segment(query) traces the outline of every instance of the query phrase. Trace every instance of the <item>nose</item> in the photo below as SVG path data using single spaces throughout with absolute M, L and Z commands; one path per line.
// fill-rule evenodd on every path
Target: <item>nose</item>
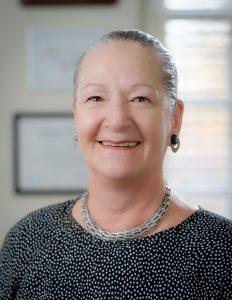
M 121 131 L 126 129 L 130 127 L 132 123 L 132 121 L 129 108 L 128 103 L 127 103 L 123 101 L 119 101 L 111 102 L 111 104 L 109 100 L 108 106 L 105 117 L 104 124 L 105 127 L 115 131 Z

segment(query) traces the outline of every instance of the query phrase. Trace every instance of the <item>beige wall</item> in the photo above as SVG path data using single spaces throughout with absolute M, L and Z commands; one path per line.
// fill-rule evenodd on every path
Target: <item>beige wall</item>
M 6 233 L 14 223 L 29 212 L 46 205 L 66 200 L 71 195 L 45 196 L 28 196 L 16 194 L 13 189 L 13 150 L 12 117 L 15 112 L 38 111 L 71 111 L 71 93 L 41 93 L 32 92 L 27 88 L 26 81 L 26 65 L 25 32 L 27 28 L 40 27 L 93 27 L 101 27 L 109 31 L 115 29 L 133 27 L 143 29 L 146 19 L 144 15 L 150 0 L 121 0 L 115 5 L 104 6 L 104 5 L 75 6 L 25 7 L 21 5 L 19 0 L 2 0 L 0 3 L 0 145 L 0 245 Z

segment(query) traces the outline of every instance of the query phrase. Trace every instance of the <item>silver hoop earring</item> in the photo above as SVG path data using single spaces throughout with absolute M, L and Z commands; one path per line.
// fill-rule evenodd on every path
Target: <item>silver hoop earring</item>
M 78 138 L 76 133 L 75 132 L 73 140 L 74 144 L 74 147 L 76 147 L 78 143 Z
M 180 141 L 179 137 L 175 134 L 174 133 L 171 137 L 171 148 L 174 153 L 176 153 L 178 150 L 180 146 Z

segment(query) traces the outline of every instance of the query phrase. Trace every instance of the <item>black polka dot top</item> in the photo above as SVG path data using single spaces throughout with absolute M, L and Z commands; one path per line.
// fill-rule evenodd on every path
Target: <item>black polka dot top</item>
M 48 300 L 52 299 L 73 300 L 83 299 L 114 300 L 129 299 L 133 300 L 164 299 L 228 299 L 232 300 L 232 274 L 231 270 L 232 260 L 232 222 L 226 219 L 201 208 L 179 225 L 151 236 L 138 239 L 120 242 L 104 241 L 86 232 L 72 217 L 71 210 L 77 200 L 70 200 L 65 202 L 46 207 L 29 214 L 17 223 L 8 233 L 3 244 L 0 255 L 0 300 L 16 299 L 21 300 Z

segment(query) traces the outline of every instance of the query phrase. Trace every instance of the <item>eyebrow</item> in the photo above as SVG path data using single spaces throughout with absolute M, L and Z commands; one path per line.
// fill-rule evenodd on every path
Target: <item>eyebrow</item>
M 130 87 L 133 89 L 135 87 L 141 86 L 145 86 L 153 90 L 154 93 L 159 97 L 160 97 L 160 93 L 158 89 L 150 84 L 144 83 L 137 83 L 139 84 L 134 84 Z
M 87 88 L 87 87 L 94 86 L 98 86 L 103 88 L 106 87 L 102 84 L 98 83 L 90 83 L 88 84 L 87 84 L 83 87 L 82 87 L 81 91 Z
M 157 89 L 155 87 L 150 84 L 144 83 L 139 83 L 137 84 L 133 84 L 131 87 L 131 89 L 141 86 L 149 87 L 150 88 L 154 90 L 155 89 Z

